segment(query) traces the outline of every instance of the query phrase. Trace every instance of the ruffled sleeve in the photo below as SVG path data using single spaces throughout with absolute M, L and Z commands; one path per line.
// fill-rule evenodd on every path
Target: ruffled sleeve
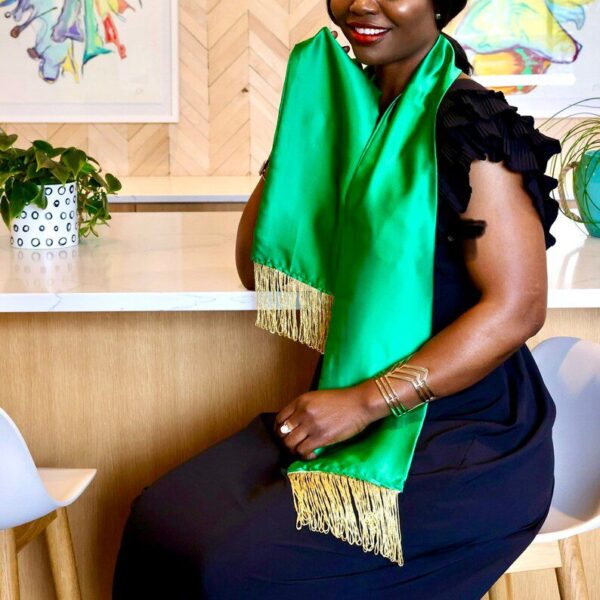
M 483 235 L 486 222 L 460 218 L 460 214 L 466 210 L 472 191 L 469 181 L 469 173 L 471 162 L 476 159 L 485 160 L 486 156 L 493 162 L 503 161 L 509 170 L 523 173 L 525 187 L 540 217 L 544 229 L 546 248 L 552 246 L 556 240 L 549 230 L 558 213 L 559 203 L 549 195 L 552 189 L 557 188 L 558 180 L 544 173 L 551 156 L 562 151 L 559 140 L 545 135 L 535 128 L 533 116 L 519 114 L 516 107 L 509 104 L 502 92 L 488 89 L 470 79 L 465 86 L 450 87 L 440 106 L 437 117 L 437 147 L 439 171 L 438 183 L 441 202 L 445 205 L 447 231 L 451 234 L 448 239 L 475 237 Z

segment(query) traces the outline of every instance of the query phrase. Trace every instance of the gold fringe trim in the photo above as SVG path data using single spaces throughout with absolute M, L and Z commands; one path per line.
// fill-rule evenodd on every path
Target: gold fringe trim
M 298 471 L 288 473 L 291 485 L 297 517 L 296 527 L 308 526 L 311 531 L 328 533 L 350 544 L 361 545 L 364 551 L 382 555 L 400 566 L 404 564 L 402 551 L 398 504 L 398 491 L 380 486 L 355 478 L 319 471 Z
M 257 300 L 257 313 L 256 326 L 276 334 L 301 342 L 323 353 L 330 319 L 333 296 L 298 280 L 279 270 L 254 262 L 255 287 Z

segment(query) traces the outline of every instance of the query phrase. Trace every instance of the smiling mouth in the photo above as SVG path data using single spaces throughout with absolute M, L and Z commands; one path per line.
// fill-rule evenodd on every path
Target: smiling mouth
M 367 44 L 373 43 L 382 39 L 388 33 L 389 29 L 366 27 L 362 27 L 354 25 L 349 25 L 350 33 L 351 35 L 358 43 Z

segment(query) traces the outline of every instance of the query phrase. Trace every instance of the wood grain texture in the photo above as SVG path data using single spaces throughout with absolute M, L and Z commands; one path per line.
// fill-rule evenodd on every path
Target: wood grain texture
M 488 591 L 489 600 L 515 600 L 514 598 L 512 582 L 512 575 L 506 574 L 497 581 L 492 588 Z
M 11 349 L 4 364 L 7 373 L 22 373 L 26 363 L 28 376 L 8 377 L 0 388 L 0 405 L 11 415 L 23 433 L 38 466 L 63 467 L 96 467 L 99 471 L 92 486 L 68 509 L 83 598 L 90 600 L 109 599 L 113 567 L 121 532 L 131 502 L 145 485 L 213 443 L 237 431 L 261 411 L 276 410 L 308 388 L 318 356 L 317 352 L 254 327 L 256 312 L 196 312 L 166 313 L 28 313 L 0 315 L 0 327 Z M 35 600 L 54 598 L 46 550 L 39 547 L 41 540 L 33 540 L 19 555 L 24 576 L 21 585 L 22 599 Z
M 15 531 L 12 529 L 0 530 L 0 600 L 19 600 L 20 595 L 19 588 L 19 578 Z
M 542 569 L 553 569 L 562 565 L 558 542 L 551 542 L 543 544 L 531 544 L 513 563 L 506 572 L 511 574 Z
M 17 553 L 31 541 L 44 531 L 49 524 L 56 519 L 57 515 L 56 510 L 47 515 L 14 528 L 15 540 Z
M 180 122 L 168 125 L 169 153 L 169 174 L 178 176 L 211 172 L 209 153 L 210 143 L 210 107 L 208 93 L 209 54 L 208 41 L 208 19 L 207 0 L 179 0 L 179 74 L 180 96 Z
M 81 600 L 81 595 L 74 552 L 73 547 L 67 512 L 66 508 L 60 508 L 56 511 L 56 517 L 46 527 L 45 534 L 53 577 L 55 592 L 58 600 Z
M 557 581 L 561 600 L 589 600 L 589 594 L 586 575 L 583 566 L 580 547 L 577 536 L 573 536 L 559 542 L 562 566 L 556 570 Z

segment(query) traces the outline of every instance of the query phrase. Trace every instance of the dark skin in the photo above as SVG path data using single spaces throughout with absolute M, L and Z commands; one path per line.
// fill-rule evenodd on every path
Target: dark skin
M 508 170 L 503 164 L 477 160 L 472 163 L 469 178 L 472 194 L 463 218 L 484 219 L 488 223 L 484 236 L 461 242 L 465 263 L 472 281 L 482 294 L 479 302 L 426 342 L 412 356 L 410 363 L 429 368 L 428 385 L 441 403 L 448 396 L 476 383 L 504 361 L 543 326 L 546 317 L 547 297 L 546 253 L 541 222 L 523 185 L 522 175 Z M 431 0 L 332 0 L 331 6 L 336 22 L 346 37 L 353 43 L 346 21 L 355 20 L 392 28 L 382 41 L 369 47 L 353 45 L 354 54 L 362 64 L 375 65 L 376 82 L 382 91 L 382 110 L 403 90 L 411 74 L 433 44 L 438 34 Z M 276 414 L 276 430 L 289 450 L 303 460 L 315 459 L 314 449 L 352 438 L 373 422 L 389 416 L 390 412 L 373 379 L 367 379 L 354 386 L 336 389 L 311 391 L 301 394 Z M 250 256 L 253 233 L 264 183 L 261 177 L 241 217 L 237 235 L 236 260 L 239 275 L 246 288 L 254 289 L 253 265 Z M 402 403 L 410 409 L 421 402 L 410 382 L 394 380 L 394 387 Z M 281 434 L 279 427 L 286 419 L 293 431 L 286 435 Z

